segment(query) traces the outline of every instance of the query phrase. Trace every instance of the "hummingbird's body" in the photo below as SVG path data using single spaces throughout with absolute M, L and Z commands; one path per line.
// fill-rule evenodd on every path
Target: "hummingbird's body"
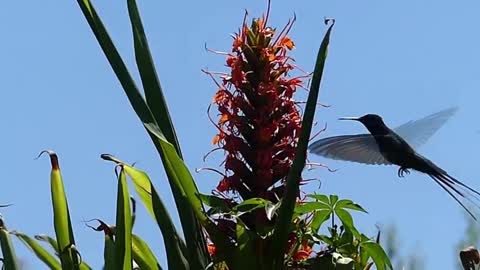
M 336 159 L 352 161 L 369 164 L 374 164 L 395 165 L 399 166 L 398 176 L 402 178 L 406 172 L 408 174 L 410 169 L 427 174 L 451 196 L 476 220 L 471 211 L 462 203 L 460 199 L 465 199 L 479 207 L 472 199 L 479 201 L 480 193 L 459 181 L 451 176 L 445 171 L 428 159 L 417 153 L 409 143 L 395 132 L 385 125 L 382 118 L 375 114 L 368 114 L 358 118 L 339 118 L 342 120 L 353 120 L 361 122 L 368 130 L 371 135 L 364 134 L 356 135 L 346 135 L 326 138 L 318 141 L 310 146 L 311 151 L 316 154 Z
M 429 167 L 425 160 L 425 158 L 416 153 L 416 151 L 402 138 L 384 124 L 383 120 L 379 115 L 369 114 L 357 119 L 348 119 L 349 120 L 356 120 L 362 122 L 373 136 L 381 154 L 387 161 L 400 167 L 399 172 L 399 176 L 403 177 L 403 172 L 408 173 L 408 169 L 413 169 L 422 172 L 427 173 Z M 346 120 L 347 118 L 342 118 Z

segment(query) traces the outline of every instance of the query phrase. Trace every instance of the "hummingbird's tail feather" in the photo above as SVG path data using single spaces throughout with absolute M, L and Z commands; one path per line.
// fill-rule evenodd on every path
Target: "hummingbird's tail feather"
M 443 189 L 468 213 L 475 221 L 478 221 L 474 214 L 466 207 L 458 197 L 454 195 L 450 189 L 452 189 L 455 193 L 460 194 L 460 196 L 464 197 L 460 192 L 453 187 L 450 183 L 442 181 L 435 176 L 429 174 L 430 177 Z
M 468 212 L 471 217 L 475 220 L 477 219 L 470 209 L 467 208 L 464 203 L 466 201 L 476 207 L 477 211 L 480 211 L 480 192 L 472 188 L 451 176 L 443 170 L 436 165 L 432 164 L 433 171 L 427 174 L 438 184 Z

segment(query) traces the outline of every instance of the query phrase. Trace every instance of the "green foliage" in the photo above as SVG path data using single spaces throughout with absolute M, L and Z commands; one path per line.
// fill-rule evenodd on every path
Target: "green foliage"
M 283 258 L 288 237 L 289 222 L 293 216 L 297 195 L 299 191 L 299 180 L 302 172 L 305 166 L 306 154 L 312 128 L 318 96 L 319 96 L 320 86 L 326 59 L 330 36 L 335 21 L 332 21 L 321 43 L 318 53 L 309 94 L 302 123 L 302 129 L 295 154 L 295 158 L 286 180 L 286 191 L 283 197 L 279 210 L 279 215 L 275 225 L 275 233 L 273 236 L 273 247 L 271 256 L 273 260 L 274 269 L 281 269 L 283 266 Z M 327 19 L 324 23 L 328 23 Z
M 182 228 L 181 232 L 175 228 L 168 210 L 159 196 L 154 183 L 146 173 L 108 154 L 101 155 L 103 159 L 112 162 L 119 170 L 118 175 L 115 225 L 110 225 L 96 218 L 99 227 L 89 227 L 104 234 L 104 269 L 133 269 L 136 264 L 141 269 L 162 269 L 148 243 L 135 234 L 135 207 L 127 184 L 130 178 L 136 194 L 159 228 L 164 240 L 168 269 L 284 269 L 288 267 L 303 267 L 311 269 L 369 269 L 374 263 L 378 270 L 392 269 L 390 261 L 379 243 L 362 234 L 355 226 L 351 211 L 367 213 L 361 206 L 348 199 L 341 199 L 336 195 L 313 194 L 308 196 L 310 201 L 298 201 L 301 175 L 305 165 L 307 147 L 311 131 L 331 34 L 334 20 L 327 20 L 328 27 L 317 54 L 314 72 L 293 162 L 284 185 L 285 190 L 280 201 L 275 203 L 264 198 L 248 198 L 238 203 L 226 198 L 213 195 L 200 194 L 194 180 L 183 159 L 174 128 L 152 58 L 137 6 L 134 0 L 127 0 L 128 10 L 133 37 L 135 59 L 143 88 L 137 86 L 96 11 L 89 0 L 77 0 L 80 7 L 90 27 L 132 106 L 159 154 L 170 187 L 174 197 Z M 50 269 L 90 269 L 76 248 L 68 203 L 57 155 L 51 151 L 46 151 L 50 156 L 52 167 L 50 181 L 55 237 L 42 236 L 33 238 L 21 233 L 7 231 L 2 221 L 0 228 L 0 241 L 6 269 L 16 269 L 18 265 L 10 238 L 11 233 L 29 248 Z M 217 252 L 208 253 L 207 237 Z M 251 221 L 252 217 L 269 221 L 261 224 Z M 259 27 L 259 21 L 254 21 L 254 27 Z M 44 244 L 52 248 L 53 252 L 46 249 Z M 285 40 L 287 47 L 294 44 Z M 222 216 L 222 221 L 215 217 Z

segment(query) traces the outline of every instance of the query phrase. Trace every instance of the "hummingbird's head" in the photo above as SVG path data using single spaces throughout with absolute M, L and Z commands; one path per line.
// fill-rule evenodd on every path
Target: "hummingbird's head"
M 386 126 L 383 121 L 382 117 L 376 114 L 367 114 L 360 117 L 347 117 L 339 118 L 339 120 L 352 120 L 361 122 L 371 133 L 374 130 L 381 130 L 385 128 Z

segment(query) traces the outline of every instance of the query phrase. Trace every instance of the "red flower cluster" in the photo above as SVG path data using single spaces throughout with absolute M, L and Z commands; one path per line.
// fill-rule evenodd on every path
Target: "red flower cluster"
M 309 241 L 304 241 L 297 246 L 297 241 L 300 241 L 294 233 L 290 233 L 288 241 L 287 244 L 287 252 L 291 252 L 294 248 L 293 252 L 292 259 L 294 262 L 298 262 L 306 260 L 310 257 L 313 252 L 312 245 L 307 242 Z
M 294 43 L 287 35 L 293 23 L 288 23 L 284 29 L 277 34 L 275 30 L 266 26 L 268 15 L 258 19 L 254 19 L 250 27 L 244 22 L 242 28 L 234 37 L 232 52 L 227 55 L 226 64 L 230 69 L 229 75 L 223 77 L 213 101 L 218 107 L 220 118 L 217 126 L 220 132 L 214 137 L 213 142 L 226 152 L 225 166 L 226 174 L 217 187 L 219 192 L 233 191 L 237 192 L 245 199 L 256 197 L 266 198 L 275 201 L 282 196 L 282 187 L 271 188 L 277 183 L 285 178 L 293 161 L 296 145 L 301 127 L 301 117 L 293 96 L 297 87 L 303 83 L 300 78 L 289 78 L 287 74 L 295 68 L 286 52 L 294 49 Z

